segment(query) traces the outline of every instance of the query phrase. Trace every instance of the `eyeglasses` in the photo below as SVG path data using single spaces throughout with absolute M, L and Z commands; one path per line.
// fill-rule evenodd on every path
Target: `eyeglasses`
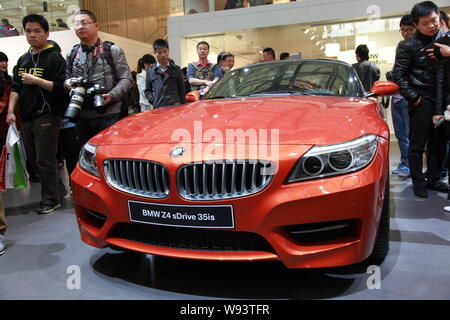
M 83 27 L 83 28 L 90 24 L 95 24 L 95 22 L 80 22 L 82 23 L 77 23 L 75 24 L 75 28 L 78 28 Z

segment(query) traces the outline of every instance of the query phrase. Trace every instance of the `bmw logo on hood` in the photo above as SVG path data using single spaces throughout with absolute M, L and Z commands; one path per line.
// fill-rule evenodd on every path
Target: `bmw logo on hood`
M 183 155 L 185 151 L 186 150 L 182 147 L 177 147 L 173 149 L 170 154 L 171 157 L 179 157 Z

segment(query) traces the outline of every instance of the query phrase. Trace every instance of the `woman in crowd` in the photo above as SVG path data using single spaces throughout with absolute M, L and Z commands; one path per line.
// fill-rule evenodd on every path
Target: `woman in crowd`
M 11 78 L 8 74 L 8 57 L 2 52 L 0 52 L 0 118 L 0 143 L 2 149 L 5 142 L 8 129 L 8 125 L 6 123 L 6 117 L 8 106 L 9 98 L 12 82 Z M 4 208 L 2 200 L 0 196 L 0 256 L 5 252 L 6 243 L 5 232 L 7 227 Z

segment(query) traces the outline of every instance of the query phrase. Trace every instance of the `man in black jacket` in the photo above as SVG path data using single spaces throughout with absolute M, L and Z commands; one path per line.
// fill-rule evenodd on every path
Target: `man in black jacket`
M 154 108 L 165 106 L 173 106 L 185 103 L 185 87 L 183 77 L 180 68 L 174 64 L 170 63 L 169 58 L 169 47 L 167 42 L 162 39 L 158 39 L 153 44 L 154 53 L 157 63 L 147 70 L 145 95 Z
M 380 71 L 377 65 L 373 63 L 369 62 L 369 48 L 364 44 L 360 44 L 356 49 L 355 53 L 358 63 L 352 65 L 356 71 L 360 80 L 364 87 L 365 91 L 370 91 L 372 87 L 374 82 L 380 80 Z
M 436 101 L 435 112 L 433 118 L 433 122 L 436 127 L 440 119 L 444 118 L 445 120 L 443 127 L 445 138 L 450 141 L 450 46 L 439 44 L 435 44 L 438 48 L 443 59 L 440 62 L 437 73 L 436 78 L 437 89 L 436 93 Z M 442 162 L 443 154 L 441 157 L 437 157 L 436 160 L 438 162 Z M 432 58 L 436 59 L 434 53 L 430 53 Z M 448 200 L 450 200 L 450 191 L 447 196 Z M 450 162 L 450 158 L 450 157 L 447 157 L 447 161 Z M 450 163 L 446 164 L 450 169 Z M 450 182 L 450 175 L 449 180 Z
M 438 7 L 431 0 L 415 4 L 411 12 L 414 20 L 414 25 L 417 30 L 413 36 L 399 45 L 397 51 L 393 74 L 394 81 L 400 86 L 400 94 L 409 102 L 410 126 L 409 146 L 408 157 L 415 196 L 424 198 L 428 197 L 427 188 L 444 192 L 448 192 L 448 186 L 439 181 L 441 169 L 433 165 L 431 159 L 435 157 L 434 153 L 442 153 L 444 146 L 444 139 L 434 139 L 435 130 L 432 121 L 436 97 L 436 75 L 437 65 L 429 61 L 425 47 L 444 34 L 439 29 L 440 12 Z M 426 144 L 428 148 L 426 180 L 422 170 L 422 157 Z
M 15 123 L 16 119 L 14 112 L 17 102 L 21 103 L 21 114 L 24 130 L 24 144 L 27 155 L 32 162 L 36 162 L 41 179 L 41 201 L 37 211 L 40 214 L 50 213 L 61 206 L 61 201 L 66 192 L 59 178 L 56 157 L 61 118 L 66 106 L 63 102 L 67 101 L 63 87 L 66 67 L 65 61 L 55 46 L 48 43 L 49 27 L 47 20 L 42 15 L 32 14 L 23 18 L 23 25 L 27 40 L 31 47 L 29 51 L 19 58 L 14 72 L 12 89 L 10 97 L 7 119 L 8 124 Z

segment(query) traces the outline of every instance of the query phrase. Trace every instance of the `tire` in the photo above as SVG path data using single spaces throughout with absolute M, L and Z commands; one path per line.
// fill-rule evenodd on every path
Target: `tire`
M 377 234 L 373 250 L 369 258 L 372 261 L 381 263 L 385 258 L 389 250 L 390 230 L 390 186 L 389 171 L 387 174 L 383 205 Z

